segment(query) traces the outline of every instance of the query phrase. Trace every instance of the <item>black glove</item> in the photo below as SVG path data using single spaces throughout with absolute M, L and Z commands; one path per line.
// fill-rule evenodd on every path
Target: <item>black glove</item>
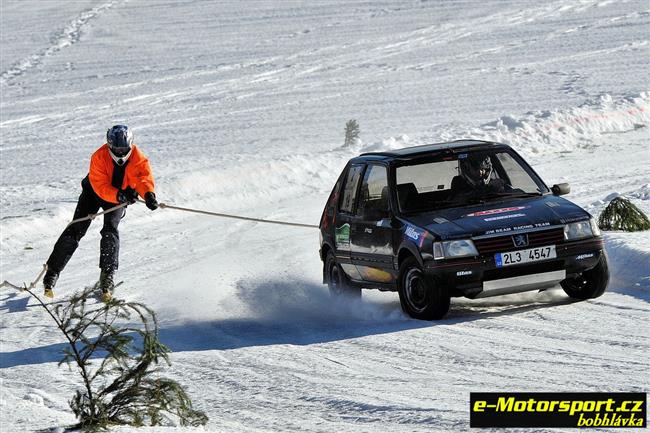
M 117 197 L 118 202 L 121 203 L 125 203 L 132 204 L 136 202 L 138 195 L 136 191 L 133 188 L 129 187 L 125 188 L 127 189 L 122 190 L 118 190 Z
M 151 211 L 156 210 L 159 206 L 159 205 L 156 199 L 155 193 L 151 192 L 147 192 L 144 197 L 146 204 L 146 205 Z

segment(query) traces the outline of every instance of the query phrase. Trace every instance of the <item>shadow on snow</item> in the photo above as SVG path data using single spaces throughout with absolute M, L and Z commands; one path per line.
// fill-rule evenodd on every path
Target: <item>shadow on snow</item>
M 397 294 L 367 294 L 360 300 L 332 299 L 322 285 L 309 281 L 240 281 L 237 285 L 234 298 L 217 311 L 244 311 L 236 317 L 227 317 L 215 320 L 160 324 L 160 340 L 174 352 L 236 349 L 248 347 L 284 344 L 293 345 L 305 345 L 344 340 L 373 335 L 388 334 L 406 330 L 458 324 L 503 316 L 511 316 L 551 308 L 565 307 L 575 302 L 559 291 L 471 301 L 465 300 L 452 300 L 451 310 L 445 319 L 433 322 L 410 319 L 401 311 Z M 0 353 L 0 368 L 60 361 L 65 344 L 58 343 L 11 352 Z

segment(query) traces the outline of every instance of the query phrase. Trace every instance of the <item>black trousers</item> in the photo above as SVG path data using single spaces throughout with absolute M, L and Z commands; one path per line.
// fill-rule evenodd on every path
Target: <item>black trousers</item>
M 105 271 L 112 272 L 118 269 L 119 260 L 119 235 L 118 226 L 121 219 L 125 214 L 125 207 L 103 215 L 104 221 L 101 232 L 99 267 Z M 64 230 L 57 241 L 47 263 L 48 269 L 58 274 L 62 271 L 74 253 L 90 225 L 92 220 L 85 220 L 71 225 Z M 98 212 L 100 207 L 105 211 L 117 204 L 107 202 L 101 199 L 93 190 L 88 177 L 81 181 L 82 192 L 78 200 L 73 219 L 81 218 Z

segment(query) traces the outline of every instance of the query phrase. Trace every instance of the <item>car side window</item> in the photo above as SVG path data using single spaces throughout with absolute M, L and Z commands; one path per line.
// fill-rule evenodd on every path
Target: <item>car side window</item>
M 364 176 L 360 191 L 359 204 L 357 208 L 357 214 L 369 220 L 378 220 L 387 217 L 390 209 L 388 196 L 389 196 L 387 168 L 380 165 L 369 165 Z
M 364 165 L 354 165 L 350 167 L 343 186 L 341 202 L 339 208 L 341 212 L 353 213 L 355 201 L 358 189 L 358 185 L 363 171 Z

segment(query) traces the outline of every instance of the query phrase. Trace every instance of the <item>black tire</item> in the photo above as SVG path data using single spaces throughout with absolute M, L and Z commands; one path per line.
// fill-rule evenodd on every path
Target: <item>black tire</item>
M 361 288 L 352 285 L 340 266 L 336 261 L 334 254 L 330 251 L 327 255 L 325 264 L 326 280 L 330 294 L 334 297 L 359 298 L 361 297 Z
M 577 277 L 566 279 L 560 283 L 565 292 L 569 297 L 582 300 L 596 298 L 600 296 L 606 291 L 609 281 L 609 273 L 606 255 L 603 252 L 598 263 L 594 268 L 584 272 Z
M 450 296 L 447 287 L 437 284 L 434 279 L 424 273 L 415 258 L 410 257 L 404 260 L 400 267 L 398 289 L 400 301 L 403 311 L 413 318 L 423 320 L 435 320 L 443 318 L 449 310 L 450 306 Z

